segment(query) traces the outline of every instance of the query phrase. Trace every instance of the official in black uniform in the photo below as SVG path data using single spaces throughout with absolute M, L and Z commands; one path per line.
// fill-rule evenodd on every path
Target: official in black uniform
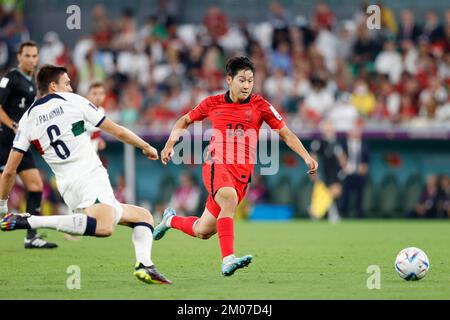
M 322 179 L 328 188 L 333 200 L 333 202 L 328 211 L 328 217 L 330 221 L 334 223 L 340 221 L 340 216 L 337 202 L 342 194 L 342 179 L 343 151 L 342 145 L 337 139 L 335 129 L 332 122 L 328 120 L 325 120 L 321 123 L 322 139 L 317 139 L 312 141 L 311 146 L 312 155 L 322 163 Z
M 0 174 L 4 170 L 15 136 L 18 124 L 22 116 L 35 100 L 36 94 L 36 88 L 33 77 L 38 63 L 39 55 L 37 44 L 31 41 L 21 43 L 17 57 L 19 63 L 17 68 L 10 70 L 0 81 Z M 33 215 L 39 215 L 42 198 L 43 183 L 39 172 L 35 164 L 32 154 L 28 150 L 17 170 L 17 172 L 27 191 L 26 202 L 26 211 Z M 24 246 L 27 248 L 57 248 L 56 244 L 45 241 L 35 230 L 28 230 Z M 1 211 L 7 210 L 7 198 L 0 201 Z

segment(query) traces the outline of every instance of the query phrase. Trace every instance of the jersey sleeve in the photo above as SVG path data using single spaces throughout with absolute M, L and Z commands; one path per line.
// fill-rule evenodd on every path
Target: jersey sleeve
M 28 120 L 28 116 L 26 112 L 19 122 L 17 132 L 14 139 L 12 148 L 17 151 L 24 153 L 27 152 L 30 146 L 30 140 L 29 129 L 32 127 L 29 125 L 27 125 Z
M 211 98 L 209 97 L 205 99 L 193 109 L 188 113 L 189 117 L 192 121 L 200 121 L 206 118 L 207 117 L 210 110 L 211 104 Z
M 90 122 L 86 122 L 85 125 L 86 132 L 90 134 L 101 131 L 102 130 Z M 99 107 L 100 111 L 104 113 L 105 112 L 103 108 L 101 107 Z
M 86 122 L 85 124 L 85 128 L 87 133 L 91 134 L 95 132 L 100 130 L 100 129 L 89 122 Z
M 8 74 L 6 75 L 0 79 L 0 105 L 4 106 L 9 95 L 12 87 L 12 78 L 10 74 Z
M 81 107 L 83 114 L 84 120 L 96 127 L 99 127 L 101 124 L 106 118 L 105 114 L 102 108 L 97 107 L 88 100 L 80 96 L 79 96 Z
M 263 120 L 274 130 L 278 130 L 285 126 L 285 122 L 282 117 L 274 107 L 264 99 L 261 99 L 261 112 Z

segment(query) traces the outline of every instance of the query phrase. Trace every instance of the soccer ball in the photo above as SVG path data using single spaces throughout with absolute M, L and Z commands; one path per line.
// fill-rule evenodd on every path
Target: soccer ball
M 423 278 L 427 273 L 429 269 L 430 265 L 429 260 L 427 256 L 424 251 L 418 248 L 414 247 L 409 247 L 400 251 L 396 258 L 395 263 L 395 268 L 400 277 L 408 281 L 413 280 L 419 280 Z

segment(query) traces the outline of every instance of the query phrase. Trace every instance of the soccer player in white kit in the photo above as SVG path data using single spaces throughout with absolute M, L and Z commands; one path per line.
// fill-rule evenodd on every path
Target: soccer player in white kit
M 157 150 L 126 128 L 119 125 L 105 117 L 104 113 L 86 99 L 72 92 L 67 71 L 64 67 L 46 65 L 41 68 L 37 76 L 38 87 L 42 97 L 34 102 L 20 120 L 18 130 L 6 165 L 0 181 L 0 215 L 5 214 L 0 224 L 0 230 L 9 231 L 20 229 L 29 229 L 48 228 L 76 235 L 107 237 L 112 234 L 117 224 L 124 225 L 133 228 L 132 240 L 135 248 L 136 260 L 135 277 L 147 283 L 170 284 L 169 280 L 157 271 L 151 259 L 153 219 L 149 211 L 140 207 L 120 203 L 115 199 L 107 171 L 103 166 L 90 141 L 90 137 L 85 130 L 85 123 L 90 123 L 112 135 L 121 141 L 141 149 L 144 155 L 151 160 L 158 160 Z M 41 216 L 32 216 L 28 214 L 8 214 L 7 199 L 13 185 L 16 169 L 32 143 L 50 167 L 56 177 L 57 187 L 65 202 L 75 214 L 69 215 Z
M 85 97 L 95 106 L 100 110 L 98 111 L 104 112 L 104 108 L 102 106 L 106 98 L 106 94 L 104 85 L 100 82 L 94 82 L 90 84 L 90 85 L 87 93 Z M 85 122 L 84 125 L 86 132 L 90 137 L 91 143 L 94 149 L 97 153 L 102 150 L 106 147 L 106 143 L 101 136 L 101 129 L 92 124 L 88 122 Z M 76 241 L 80 240 L 80 237 L 71 235 L 65 232 L 64 237 L 65 239 L 71 241 Z M 68 214 L 72 214 L 72 209 L 68 208 Z

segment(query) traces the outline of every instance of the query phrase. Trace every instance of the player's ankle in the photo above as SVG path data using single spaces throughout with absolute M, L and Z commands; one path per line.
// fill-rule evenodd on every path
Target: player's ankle
M 171 223 L 174 216 L 172 216 L 168 218 L 165 225 L 166 225 L 166 227 L 170 228 L 172 227 Z
M 236 255 L 232 254 L 230 255 L 229 255 L 223 258 L 223 261 L 222 261 L 224 264 L 235 258 L 235 256 Z

